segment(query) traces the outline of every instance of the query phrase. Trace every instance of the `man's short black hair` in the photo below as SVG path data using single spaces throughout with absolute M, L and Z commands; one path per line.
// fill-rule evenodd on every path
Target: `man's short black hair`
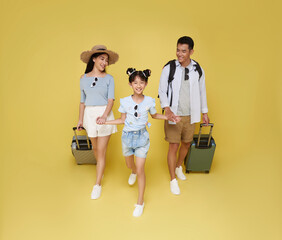
M 187 44 L 189 49 L 191 49 L 189 50 L 193 49 L 194 45 L 194 42 L 192 38 L 187 36 L 182 36 L 184 37 L 179 38 L 177 42 L 177 46 L 179 44 Z

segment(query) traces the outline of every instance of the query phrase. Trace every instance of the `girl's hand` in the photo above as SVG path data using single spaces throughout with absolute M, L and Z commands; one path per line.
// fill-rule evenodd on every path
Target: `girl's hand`
M 181 121 L 181 117 L 180 116 L 176 116 L 174 122 L 177 123 Z
M 83 126 L 83 122 L 81 121 L 79 121 L 77 125 L 77 130 L 80 131 L 81 130 Z
M 171 111 L 170 107 L 165 107 L 165 115 L 167 118 L 167 120 L 171 121 L 176 122 L 176 118 L 175 114 Z
M 102 116 L 103 117 L 99 117 L 96 119 L 96 123 L 100 125 L 101 125 L 105 124 L 106 120 L 106 118 Z

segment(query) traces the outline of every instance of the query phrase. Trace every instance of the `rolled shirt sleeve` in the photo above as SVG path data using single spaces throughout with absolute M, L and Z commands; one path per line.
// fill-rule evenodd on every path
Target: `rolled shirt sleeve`
M 206 93 L 205 78 L 205 74 L 203 69 L 202 68 L 202 73 L 203 73 L 199 81 L 200 89 L 201 111 L 202 113 L 206 113 L 208 112 L 207 99 Z

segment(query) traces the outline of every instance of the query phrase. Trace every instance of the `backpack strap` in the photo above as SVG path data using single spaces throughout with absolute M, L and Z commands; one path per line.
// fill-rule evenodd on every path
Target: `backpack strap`
M 172 60 L 168 62 L 164 67 L 168 65 L 170 65 L 170 70 L 168 79 L 168 83 L 171 83 L 174 78 L 174 76 L 176 69 L 176 65 L 175 60 Z
M 198 81 L 199 81 L 202 75 L 202 70 L 198 62 L 193 59 L 193 61 L 196 63 L 192 65 L 195 67 L 195 71 L 197 71 L 199 75 L 199 77 Z
M 172 97 L 173 95 L 172 82 L 174 78 L 174 76 L 176 69 L 176 65 L 175 60 L 173 60 L 169 61 L 169 62 L 165 64 L 163 68 L 167 66 L 168 65 L 170 65 L 169 75 L 168 80 L 167 95 L 168 97 L 168 93 L 170 87 L 171 89 L 171 97 L 170 106 L 172 106 Z M 162 114 L 164 113 L 164 109 L 162 109 Z M 159 94 L 158 97 L 159 99 Z
M 170 107 L 172 106 L 173 92 L 172 86 L 172 82 L 174 78 L 174 76 L 176 69 L 176 65 L 175 60 L 173 60 L 169 61 L 167 64 L 166 63 L 164 67 L 168 65 L 170 66 L 169 76 L 168 78 L 168 82 L 167 95 L 168 97 L 169 87 L 171 90 L 171 96 L 170 103 Z

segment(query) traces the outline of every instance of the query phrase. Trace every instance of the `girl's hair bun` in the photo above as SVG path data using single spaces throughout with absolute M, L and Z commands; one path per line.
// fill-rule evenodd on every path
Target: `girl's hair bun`
M 128 68 L 126 72 L 126 74 L 130 75 L 129 76 L 137 70 L 134 68 Z
M 151 70 L 149 69 L 144 70 L 142 71 L 145 77 L 148 78 L 151 74 Z

